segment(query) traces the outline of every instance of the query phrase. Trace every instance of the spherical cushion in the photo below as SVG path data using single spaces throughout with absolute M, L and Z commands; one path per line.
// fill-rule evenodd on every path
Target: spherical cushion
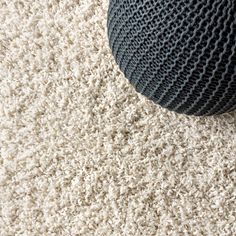
M 108 13 L 108 34 L 110 46 L 116 61 L 124 73 L 136 90 L 161 106 L 177 112 L 192 115 L 208 115 L 219 114 L 236 109 L 236 0 L 230 0 L 111 0 Z

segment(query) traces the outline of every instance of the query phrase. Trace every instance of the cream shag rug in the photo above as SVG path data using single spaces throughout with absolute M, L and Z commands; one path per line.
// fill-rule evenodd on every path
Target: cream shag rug
M 31 235 L 111 236 L 194 235 L 231 236 L 236 235 L 235 211 L 236 153 L 236 112 L 213 118 L 197 118 L 174 114 L 154 105 L 143 97 L 137 94 L 117 68 L 109 50 L 106 33 L 106 13 L 109 0 L 21 0 L 0 0 L 0 171 L 0 236 Z

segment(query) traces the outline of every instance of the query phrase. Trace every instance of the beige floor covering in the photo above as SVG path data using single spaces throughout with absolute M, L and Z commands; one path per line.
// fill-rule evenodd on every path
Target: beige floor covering
M 120 236 L 182 235 L 231 236 L 236 235 L 235 211 L 236 155 L 236 112 L 217 117 L 204 118 L 188 117 L 172 113 L 156 106 L 134 91 L 115 64 L 107 44 L 106 29 L 106 15 L 108 0 L 0 0 L 0 236 L 32 235 Z

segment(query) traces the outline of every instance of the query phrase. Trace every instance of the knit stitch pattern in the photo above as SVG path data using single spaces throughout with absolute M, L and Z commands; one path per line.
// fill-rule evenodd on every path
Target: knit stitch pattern
M 234 110 L 236 105 L 236 0 L 111 0 L 108 12 L 108 31 L 109 43 L 116 61 L 119 66 L 136 90 L 161 106 L 177 112 L 195 116 L 220 114 Z

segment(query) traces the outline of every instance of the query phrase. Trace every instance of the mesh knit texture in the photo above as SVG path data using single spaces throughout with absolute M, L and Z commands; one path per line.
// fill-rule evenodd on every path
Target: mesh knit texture
M 177 112 L 196 116 L 219 114 L 231 111 L 236 109 L 236 0 L 111 0 L 108 12 L 108 31 L 109 43 L 116 61 L 119 66 L 136 90 L 161 106 Z

